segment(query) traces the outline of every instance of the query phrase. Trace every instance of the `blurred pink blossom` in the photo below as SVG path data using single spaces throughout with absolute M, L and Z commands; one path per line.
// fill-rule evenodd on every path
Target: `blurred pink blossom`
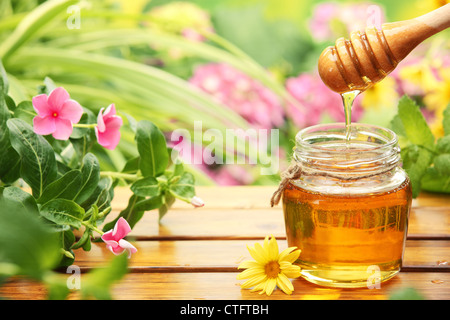
M 271 128 L 281 126 L 284 122 L 284 113 L 281 103 L 276 95 L 270 90 L 240 71 L 226 64 L 220 63 L 211 63 L 197 67 L 189 82 L 204 91 L 210 94 L 220 102 L 236 112 L 257 128 Z
M 291 105 L 288 105 L 288 117 L 300 128 L 320 123 L 323 116 L 328 115 L 334 121 L 340 122 L 345 121 L 344 109 L 342 99 L 340 95 L 330 90 L 323 82 L 317 74 L 304 73 L 299 75 L 298 77 L 288 78 L 286 82 L 286 87 L 293 97 L 297 99 L 306 109 L 306 113 L 298 109 Z M 363 112 L 359 99 L 357 98 L 354 103 L 352 110 L 352 121 L 357 121 L 361 116 Z
M 339 37 L 348 37 L 350 32 L 358 30 L 362 31 L 369 26 L 374 26 L 379 29 L 385 21 L 385 15 L 383 10 L 380 6 L 370 2 L 366 2 L 354 4 L 345 4 L 333 2 L 318 3 L 314 8 L 312 16 L 309 22 L 309 26 L 312 36 L 318 41 L 334 41 Z
M 67 91 L 63 87 L 58 87 L 51 92 L 48 97 L 46 94 L 41 94 L 32 98 L 32 103 L 34 108 L 38 115 L 33 120 L 34 132 L 41 135 L 45 135 L 52 134 L 55 139 L 62 140 L 67 140 L 70 136 L 73 130 L 73 124 L 78 123 L 80 120 L 83 113 L 83 110 L 79 103 L 71 99 Z
M 118 144 L 120 140 L 120 128 L 123 122 L 121 117 L 116 115 L 115 105 L 111 104 L 103 113 L 104 108 L 101 109 L 98 115 L 97 121 L 97 125 L 95 131 L 97 138 L 99 144 L 108 149 L 113 150 Z
M 315 7 L 313 12 L 313 16 L 309 24 L 310 29 L 312 34 L 316 39 L 321 41 L 331 39 L 335 36 L 330 25 L 330 21 L 334 18 L 338 16 L 339 10 L 339 6 L 335 3 L 329 3 L 323 3 L 319 4 Z
M 132 254 L 136 253 L 137 249 L 133 245 L 127 241 L 123 239 L 130 231 L 131 233 L 131 228 L 126 220 L 121 216 L 116 223 L 114 229 L 106 232 L 102 235 L 102 239 L 106 244 L 106 246 L 113 254 L 118 255 L 126 251 L 128 252 L 128 258 L 130 258 Z

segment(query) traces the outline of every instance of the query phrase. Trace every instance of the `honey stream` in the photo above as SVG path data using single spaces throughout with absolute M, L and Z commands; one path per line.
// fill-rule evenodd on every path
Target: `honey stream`
M 345 118 L 346 132 L 346 140 L 347 146 L 350 142 L 351 138 L 351 119 L 352 109 L 354 101 L 356 98 L 361 92 L 360 90 L 352 90 L 354 91 L 350 91 L 342 93 L 341 95 L 344 107 Z

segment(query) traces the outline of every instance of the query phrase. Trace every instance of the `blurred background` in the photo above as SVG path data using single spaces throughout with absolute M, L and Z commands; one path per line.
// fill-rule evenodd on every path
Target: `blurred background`
M 136 155 L 133 130 L 136 120 L 149 119 L 164 131 L 169 139 L 173 130 L 182 128 L 192 132 L 195 121 L 202 121 L 202 130 L 213 128 L 222 131 L 233 128 L 279 129 L 279 143 L 280 171 L 288 164 L 296 131 L 318 123 L 344 121 L 344 114 L 340 96 L 327 88 L 317 74 L 317 61 L 322 50 L 340 37 L 347 37 L 351 31 L 372 25 L 414 18 L 450 2 L 446 0 L 323 1 L 309 0 L 197 0 L 193 1 L 133 0 L 76 1 L 0 0 L 0 55 L 10 82 L 10 95 L 17 104 L 34 96 L 49 77 L 56 85 L 65 87 L 74 99 L 93 112 L 114 103 L 125 120 L 120 144 L 114 151 L 98 148 L 104 170 L 122 170 L 127 160 Z M 417 100 L 436 138 L 442 135 L 442 112 L 450 101 L 450 49 L 449 32 L 445 31 L 430 38 L 418 47 L 385 79 L 359 96 L 353 108 L 352 120 L 388 127 L 397 110 L 397 102 L 404 93 Z M 242 185 L 276 184 L 280 176 L 261 175 L 257 164 L 211 164 L 200 163 L 189 168 L 196 174 L 198 184 Z M 33 111 L 24 107 L 23 114 L 31 119 Z

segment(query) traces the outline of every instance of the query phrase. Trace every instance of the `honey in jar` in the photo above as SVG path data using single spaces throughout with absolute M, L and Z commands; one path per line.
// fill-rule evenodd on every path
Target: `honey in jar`
M 340 123 L 317 125 L 304 129 L 297 134 L 294 158 L 302 170 L 300 177 L 290 181 L 283 191 L 283 207 L 288 245 L 297 247 L 302 250 L 299 259 L 296 263 L 302 268 L 302 275 L 306 280 L 321 285 L 335 287 L 362 287 L 389 279 L 399 272 L 401 267 L 407 232 L 408 220 L 412 197 L 410 182 L 405 172 L 401 167 L 399 150 L 395 133 L 387 129 L 371 125 L 357 124 L 347 125 Z

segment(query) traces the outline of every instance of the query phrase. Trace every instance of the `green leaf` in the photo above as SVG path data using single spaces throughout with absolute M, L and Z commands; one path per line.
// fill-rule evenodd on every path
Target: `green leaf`
M 15 150 L 21 157 L 21 176 L 26 183 L 31 187 L 33 194 L 36 198 L 40 197 L 45 187 L 57 177 L 57 169 L 55 155 L 53 150 L 49 143 L 41 136 L 34 133 L 32 128 L 21 119 L 8 119 L 7 124 L 10 134 L 10 138 L 11 144 Z
M 444 134 L 446 135 L 450 135 L 450 102 L 444 111 L 443 114 L 443 124 Z
M 163 174 L 169 163 L 169 155 L 167 151 L 167 147 L 165 137 L 158 127 L 155 126 L 152 122 L 145 120 L 138 121 L 136 132 L 136 138 L 137 146 L 140 156 L 140 169 L 144 177 L 156 177 Z
M 183 174 L 176 184 L 170 185 L 170 192 L 174 194 L 176 196 L 174 197 L 182 198 L 186 199 L 188 201 L 193 197 L 195 196 L 195 179 L 191 172 L 184 172 Z
M 45 77 L 43 82 L 45 83 L 41 86 L 39 86 L 38 91 L 39 94 L 44 94 L 48 95 L 57 87 L 53 80 L 49 77 Z
M 81 237 L 78 242 L 74 243 L 71 247 L 72 250 L 75 250 L 79 248 L 84 247 L 88 244 L 90 244 L 90 238 L 92 234 L 92 230 L 87 228 Z M 90 249 L 90 246 L 88 246 L 86 247 Z M 84 251 L 88 251 L 90 250 L 86 250 Z
M 81 294 L 83 299 L 94 298 L 101 300 L 112 299 L 110 292 L 111 287 L 117 282 L 122 279 L 124 275 L 128 273 L 128 259 L 126 254 L 122 254 L 112 258 L 107 266 L 103 268 L 98 268 L 91 271 L 83 277 L 83 284 L 81 287 Z
M 427 169 L 433 161 L 433 154 L 426 149 L 419 147 L 413 144 L 412 146 L 405 148 L 401 151 L 401 154 L 403 162 L 403 168 L 407 173 L 410 179 L 412 188 L 413 197 L 416 198 L 421 190 L 421 181 Z
M 17 118 L 24 120 L 27 123 L 31 125 L 34 117 L 36 116 L 36 112 L 34 109 L 31 101 L 21 101 L 14 110 L 14 117 Z
M 389 300 L 425 300 L 425 297 L 417 290 L 418 289 L 406 287 L 408 288 L 404 288 L 398 289 L 393 292 L 389 294 Z
M 100 179 L 100 165 L 98 159 L 91 153 L 87 153 L 83 159 L 82 163 L 81 172 L 81 176 L 82 180 L 80 189 L 73 199 L 79 204 L 80 204 L 87 200 L 95 190 L 97 186 Z
M 405 95 L 400 100 L 398 106 L 398 115 L 400 118 L 403 125 L 405 135 L 411 143 L 422 146 L 427 147 L 431 149 L 434 146 L 435 138 L 430 129 L 424 117 L 419 108 L 414 101 Z
M 441 175 L 450 177 L 450 153 L 446 153 L 438 155 L 434 158 L 433 164 L 434 162 L 434 167 L 437 171 Z
M 41 204 L 45 203 L 51 200 L 56 198 L 72 200 L 78 192 L 80 188 L 82 181 L 82 173 L 78 170 L 71 170 L 60 178 L 49 184 L 44 190 L 41 196 L 37 201 Z
M 422 178 L 421 183 L 422 189 L 432 192 L 450 193 L 450 176 L 444 176 L 437 171 L 435 167 L 429 167 Z
M 61 13 L 66 11 L 67 7 L 77 2 L 79 0 L 53 0 L 51 1 L 47 1 L 37 7 L 26 16 L 9 36 L 3 40 L 0 46 L 0 57 L 7 59 L 15 51 L 28 40 L 45 25 L 51 21 L 56 16 Z
M 176 199 L 170 192 L 166 192 L 164 196 L 164 202 L 160 208 L 159 209 L 159 220 L 160 220 L 164 217 L 171 207 L 176 200 Z
M 160 195 L 144 199 L 136 202 L 135 206 L 135 210 L 144 212 L 146 211 L 150 211 L 158 208 L 162 206 L 163 204 L 161 195 Z
M 61 251 L 63 252 L 63 255 L 61 260 L 59 264 L 60 267 L 66 267 L 72 265 L 75 259 L 74 254 L 74 253 L 71 248 L 75 241 L 75 235 L 74 235 L 72 230 L 70 229 L 66 229 L 68 230 L 62 230 L 59 234 L 59 241 L 62 245 Z
M 177 158 L 174 164 L 174 169 L 172 177 L 180 176 L 181 177 L 184 172 L 184 167 L 182 161 L 178 158 Z
M 21 203 L 15 203 L 0 196 L 0 264 L 5 263 L 9 263 L 17 266 L 20 274 L 30 276 L 36 279 L 41 279 L 45 273 L 57 266 L 61 256 L 57 234 L 53 233 L 35 214 L 31 214 Z
M 438 139 L 436 146 L 436 151 L 440 153 L 450 153 L 450 135 L 446 135 Z
M 136 204 L 140 201 L 144 200 L 144 198 L 142 197 L 137 196 L 133 194 L 129 199 L 127 207 L 123 210 L 122 210 L 117 218 L 110 222 L 104 225 L 103 230 L 105 232 L 109 230 L 113 229 L 115 224 L 120 217 L 122 217 L 127 221 L 131 228 L 133 228 L 136 223 L 142 218 L 144 211 L 145 210 L 139 210 L 136 208 Z
M 158 195 L 160 192 L 160 188 L 157 180 L 153 177 L 147 177 L 136 181 L 132 184 L 130 188 L 134 194 L 138 196 L 145 197 L 152 197 Z
M 398 114 L 394 116 L 390 123 L 390 126 L 391 128 L 397 135 L 398 136 L 406 137 L 406 133 L 401 119 L 399 115 Z
M 69 200 L 63 199 L 55 199 L 46 203 L 41 207 L 40 214 L 47 219 L 57 224 L 62 225 L 68 225 L 78 229 L 82 226 L 82 221 L 85 213 L 84 209 L 74 202 Z
M 138 156 L 127 161 L 124 166 L 121 172 L 123 173 L 136 174 L 139 169 L 140 157 Z
M 0 99 L 3 99 L 2 96 L 6 96 L 8 94 L 9 88 L 9 83 L 6 72 L 5 70 L 2 62 L 0 58 Z
M 20 188 L 13 186 L 7 187 L 0 187 L 0 193 L 4 200 L 9 202 L 13 202 L 16 206 L 21 208 L 29 213 L 34 215 L 39 216 L 39 210 L 35 198 L 31 195 Z
M 11 144 L 9 131 L 7 126 L 7 122 L 11 117 L 8 109 L 4 101 L 1 96 L 3 95 L 0 92 L 0 154 L 4 156 L 0 156 L 0 180 L 6 183 L 11 183 L 18 179 L 20 175 L 20 157 L 14 149 Z
M 118 180 L 114 181 L 109 177 L 104 177 L 99 180 L 96 188 L 88 199 L 82 203 L 82 207 L 87 211 L 90 207 L 95 205 L 99 211 L 102 211 L 109 208 L 114 195 L 114 189 L 116 185 Z

